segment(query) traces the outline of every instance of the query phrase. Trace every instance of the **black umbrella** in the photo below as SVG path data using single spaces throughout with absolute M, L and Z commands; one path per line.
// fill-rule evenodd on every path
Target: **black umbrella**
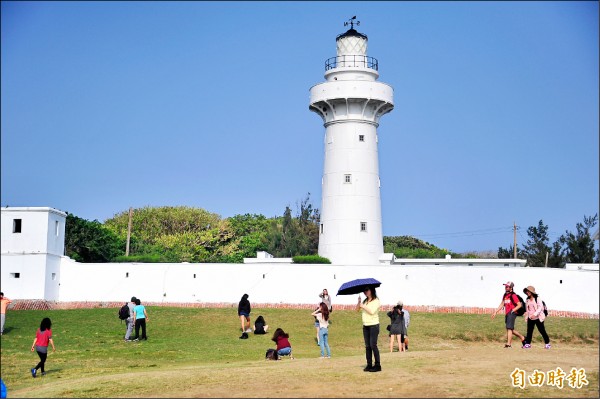
M 366 289 L 370 287 L 379 287 L 382 283 L 373 278 L 365 278 L 363 279 L 356 279 L 342 284 L 338 291 L 336 295 L 350 295 L 362 293 Z

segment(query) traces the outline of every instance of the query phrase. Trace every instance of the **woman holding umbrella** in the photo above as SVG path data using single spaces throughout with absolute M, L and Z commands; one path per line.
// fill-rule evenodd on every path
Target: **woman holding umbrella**
M 362 310 L 363 335 L 365 344 L 367 364 L 363 371 L 373 372 L 377 372 L 381 371 L 380 358 L 380 354 L 377 345 L 379 330 L 379 316 L 380 302 L 376 294 L 375 286 L 368 286 L 363 292 L 366 297 L 362 302 L 359 294 L 356 310 Z M 373 366 L 373 356 L 375 361 Z

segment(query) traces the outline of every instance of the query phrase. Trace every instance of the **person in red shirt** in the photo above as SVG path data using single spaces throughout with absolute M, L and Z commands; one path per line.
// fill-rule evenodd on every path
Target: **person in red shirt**
M 294 359 L 292 355 L 292 350 L 291 345 L 288 339 L 290 334 L 285 333 L 283 329 L 277 328 L 274 333 L 273 338 L 272 336 L 272 341 L 276 342 L 277 346 L 276 349 L 279 356 L 284 356 L 289 355 L 290 359 Z
M 521 339 L 523 345 L 525 345 L 525 337 L 514 328 L 517 315 L 516 316 L 516 311 L 521 307 L 521 303 L 513 290 L 514 286 L 513 282 L 509 281 L 504 284 L 505 290 L 502 301 L 499 306 L 491 316 L 492 320 L 503 307 L 505 310 L 505 321 L 507 333 L 507 342 L 504 347 L 507 348 L 511 348 L 513 335 L 515 335 Z
M 40 362 L 33 368 L 31 370 L 32 377 L 36 378 L 37 374 L 37 370 L 41 368 L 42 376 L 46 374 L 44 368 L 48 350 L 48 345 L 51 344 L 53 352 L 56 351 L 54 343 L 52 338 L 51 323 L 52 325 L 50 318 L 44 318 L 41 322 L 40 327 L 36 333 L 36 337 L 32 344 L 31 351 L 33 352 L 35 350 L 40 358 Z

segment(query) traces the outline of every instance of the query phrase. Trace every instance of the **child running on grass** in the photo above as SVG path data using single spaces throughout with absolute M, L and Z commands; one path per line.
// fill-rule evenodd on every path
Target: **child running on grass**
M 48 344 L 51 344 L 53 352 L 56 351 L 54 343 L 52 338 L 51 323 L 52 325 L 50 318 L 44 318 L 41 322 L 40 327 L 36 333 L 36 337 L 32 344 L 31 351 L 37 351 L 40 361 L 35 367 L 31 369 L 31 373 L 34 378 L 37 376 L 37 370 L 40 369 L 43 377 L 46 373 L 44 368 L 47 356 L 48 350 Z

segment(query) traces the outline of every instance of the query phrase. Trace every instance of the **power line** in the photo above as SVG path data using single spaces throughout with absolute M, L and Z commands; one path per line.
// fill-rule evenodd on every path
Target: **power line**
M 482 229 L 476 230 L 456 232 L 444 233 L 415 234 L 406 234 L 413 237 L 427 237 L 432 238 L 455 237 L 473 236 L 482 235 L 497 234 L 502 233 L 511 232 L 515 229 L 512 225 L 507 227 L 502 227 Z

